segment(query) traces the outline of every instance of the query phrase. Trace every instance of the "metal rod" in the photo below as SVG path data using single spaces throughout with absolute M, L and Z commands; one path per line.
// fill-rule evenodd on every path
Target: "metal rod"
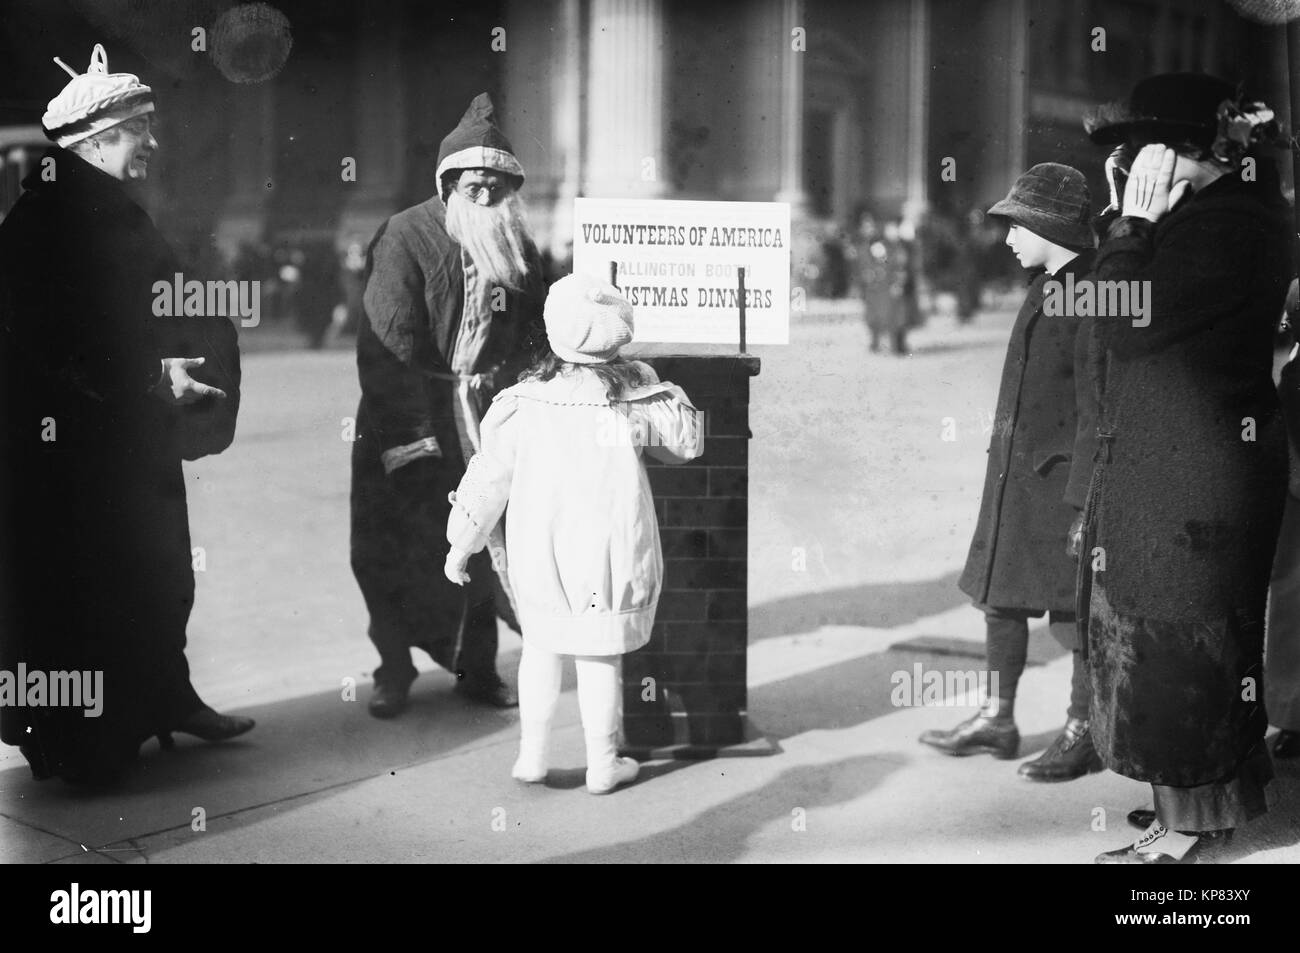
M 745 267 L 738 267 L 739 335 L 739 352 L 743 354 L 746 350 L 746 315 L 745 292 Z

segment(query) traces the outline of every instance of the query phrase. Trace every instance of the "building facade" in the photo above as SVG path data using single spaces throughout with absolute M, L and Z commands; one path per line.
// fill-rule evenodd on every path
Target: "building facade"
M 475 4 L 414 0 L 280 0 L 293 32 L 293 50 L 282 71 L 266 83 L 229 83 L 197 52 L 174 48 L 188 38 L 187 19 L 208 23 L 228 2 L 181 0 L 169 7 L 168 30 L 104 37 L 105 23 L 87 23 L 70 0 L 61 19 L 10 66 L 27 101 L 2 113 L 31 127 L 63 75 L 45 63 L 57 51 L 75 63 L 96 38 L 109 45 L 112 68 L 136 70 L 155 86 L 165 126 L 149 199 L 163 227 L 191 254 L 218 252 L 229 261 L 247 244 L 331 240 L 339 250 L 368 239 L 387 215 L 434 194 L 437 144 L 476 93 L 487 90 L 528 174 L 526 197 L 542 245 L 562 259 L 570 241 L 572 201 L 578 195 L 786 201 L 800 222 L 849 221 L 858 209 L 915 217 L 930 208 L 957 214 L 993 203 L 1028 164 L 1049 160 L 1077 164 L 1100 190 L 1102 157 L 1082 134 L 1082 114 L 1100 101 L 1122 97 L 1144 74 L 1196 69 L 1251 80 L 1286 114 L 1287 69 L 1283 31 L 1250 25 L 1221 0 L 723 0 L 491 0 Z M 6 148 L 5 190 L 33 153 L 21 143 Z M 60 3 L 19 4 L 35 18 Z

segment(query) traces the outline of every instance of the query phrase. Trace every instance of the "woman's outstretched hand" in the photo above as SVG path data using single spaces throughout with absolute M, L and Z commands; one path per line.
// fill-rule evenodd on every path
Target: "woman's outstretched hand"
M 1173 175 L 1178 153 L 1162 144 L 1154 143 L 1143 147 L 1130 168 L 1124 194 L 1123 215 L 1139 217 L 1155 222 L 1165 215 L 1183 196 L 1190 185 L 1185 179 L 1173 184 Z
M 166 402 L 175 405 L 185 405 L 194 403 L 209 397 L 225 399 L 228 395 L 220 389 L 196 380 L 190 376 L 189 369 L 204 366 L 205 358 L 199 358 L 163 358 L 161 379 L 153 389 L 154 395 Z

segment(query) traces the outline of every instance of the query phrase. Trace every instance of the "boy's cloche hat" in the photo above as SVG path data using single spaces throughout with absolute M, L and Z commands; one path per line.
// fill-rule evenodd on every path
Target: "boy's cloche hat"
M 1006 197 L 991 207 L 988 214 L 1004 217 L 1055 244 L 1075 250 L 1094 248 L 1096 239 L 1091 224 L 1092 216 L 1090 194 L 1085 178 L 1079 170 L 1063 164 L 1048 162 L 1033 166 L 1017 179 Z

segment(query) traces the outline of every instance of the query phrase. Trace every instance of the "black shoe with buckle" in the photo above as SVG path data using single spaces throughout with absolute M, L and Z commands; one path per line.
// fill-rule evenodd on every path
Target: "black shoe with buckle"
M 483 674 L 473 674 L 459 673 L 458 681 L 455 690 L 467 699 L 501 709 L 518 707 L 518 695 L 494 671 Z
M 1094 747 L 1089 730 L 1089 723 L 1086 719 L 1069 718 L 1063 731 L 1039 758 L 1021 765 L 1017 773 L 1030 780 L 1045 782 L 1058 782 L 1072 780 L 1103 769 L 1102 762 Z
M 961 723 L 950 731 L 928 730 L 919 737 L 919 741 L 953 756 L 964 756 L 980 753 L 989 753 L 1002 760 L 1014 759 L 1018 755 L 1020 739 L 1019 731 L 1013 720 L 1010 700 L 990 699 L 975 716 Z
M 1233 833 L 1232 829 L 1195 832 L 1179 832 L 1198 838 L 1181 858 L 1156 851 L 1139 852 L 1137 848 L 1142 839 L 1138 842 L 1119 849 L 1102 853 L 1095 858 L 1096 864 L 1180 864 L 1213 863 L 1209 856 L 1212 852 L 1229 844 Z

